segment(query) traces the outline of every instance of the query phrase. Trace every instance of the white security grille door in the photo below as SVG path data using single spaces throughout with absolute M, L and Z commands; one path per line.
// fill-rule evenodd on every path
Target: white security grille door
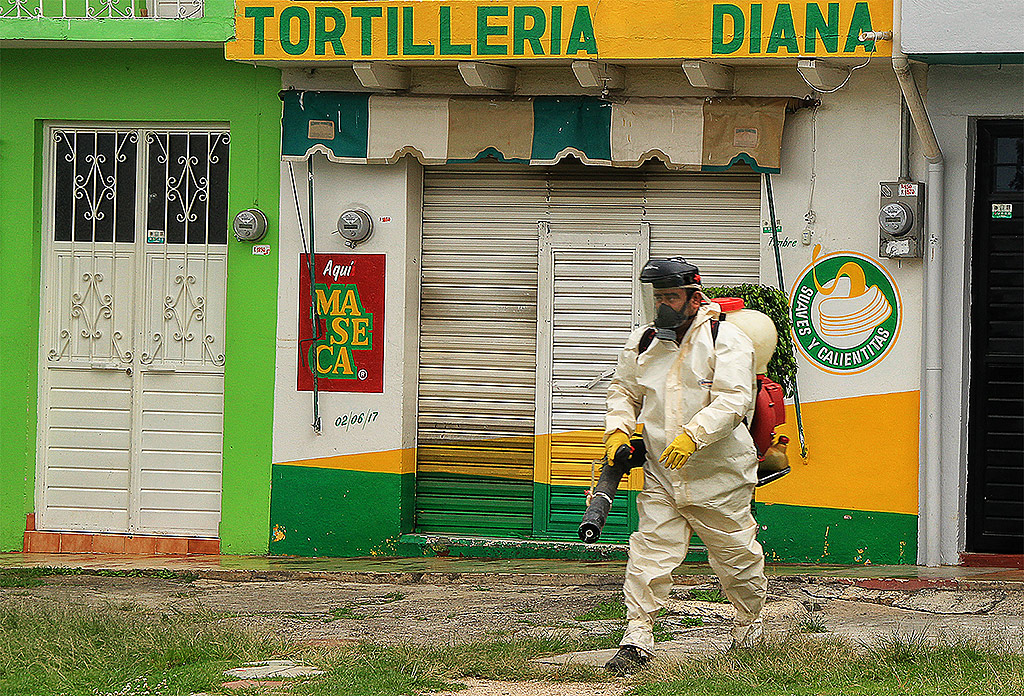
M 42 331 L 39 442 L 36 509 L 38 529 L 216 536 L 219 528 L 226 272 L 228 133 L 221 130 L 64 128 L 50 128 Z

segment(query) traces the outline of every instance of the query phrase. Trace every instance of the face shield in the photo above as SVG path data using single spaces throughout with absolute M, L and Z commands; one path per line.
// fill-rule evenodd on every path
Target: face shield
M 652 259 L 647 262 L 640 274 L 645 319 L 656 326 L 658 338 L 675 340 L 675 329 L 686 325 L 696 313 L 691 303 L 694 292 L 700 289 L 700 276 L 697 267 L 688 263 L 682 257 L 673 257 L 668 259 Z

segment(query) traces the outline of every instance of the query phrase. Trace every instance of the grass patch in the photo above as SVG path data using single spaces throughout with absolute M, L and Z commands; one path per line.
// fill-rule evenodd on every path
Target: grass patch
M 828 629 L 825 625 L 823 620 L 819 616 L 812 612 L 802 619 L 798 625 L 799 630 L 804 633 L 827 633 Z
M 364 618 L 364 614 L 360 614 L 355 611 L 356 605 L 352 604 L 347 604 L 343 606 L 330 609 L 329 614 L 333 617 L 327 620 L 329 622 L 334 620 L 347 619 L 358 620 Z
M 199 578 L 199 573 L 191 571 L 179 571 L 163 569 L 129 569 L 125 570 L 107 569 L 88 569 L 69 567 L 41 567 L 20 567 L 0 568 L 0 587 L 33 587 L 45 584 L 45 578 L 57 576 L 84 575 L 107 577 L 145 577 L 172 580 L 190 584 Z
M 716 588 L 712 589 L 703 589 L 691 590 L 688 597 L 693 600 L 718 603 L 728 603 L 728 599 L 723 595 L 720 589 Z
M 770 640 L 758 648 L 714 655 L 699 659 L 656 664 L 636 677 L 629 696 L 748 696 L 753 693 L 763 696 L 948 696 L 982 695 L 989 696 L 1017 696 L 1024 691 L 1024 656 L 999 647 L 981 646 L 966 640 L 952 639 L 939 646 L 931 645 L 918 638 L 901 639 L 893 638 L 858 648 L 842 639 L 793 635 Z
M 397 591 L 384 594 L 382 600 L 383 598 L 384 603 L 389 603 L 402 600 L 407 596 L 404 593 Z
M 578 621 L 588 621 L 601 620 L 626 619 L 626 608 L 623 602 L 604 602 L 594 607 L 579 615 L 573 618 Z
M 303 696 L 401 696 L 429 691 L 459 689 L 454 680 L 466 677 L 504 681 L 549 680 L 604 680 L 609 678 L 602 670 L 576 665 L 551 670 L 539 667 L 531 662 L 535 657 L 592 648 L 593 641 L 554 637 L 524 638 L 505 638 L 461 644 L 426 646 L 401 645 L 388 647 L 364 643 L 353 649 L 323 652 L 307 657 L 307 662 L 329 672 L 323 677 L 294 687 L 290 693 Z
M 30 696 L 45 694 L 76 696 L 133 693 L 175 696 L 205 691 L 221 684 L 221 671 L 249 660 L 265 659 L 279 651 L 281 644 L 225 625 L 219 616 L 207 613 L 154 615 L 129 605 L 94 610 L 83 606 L 40 604 L 0 607 L 0 694 Z

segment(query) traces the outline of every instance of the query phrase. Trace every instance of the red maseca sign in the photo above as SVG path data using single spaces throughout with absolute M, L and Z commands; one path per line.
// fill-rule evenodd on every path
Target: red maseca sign
M 311 391 L 313 387 L 313 371 L 316 371 L 318 391 L 381 393 L 383 389 L 385 255 L 381 254 L 316 254 L 312 295 L 306 254 L 301 254 L 299 261 L 299 308 L 298 391 Z M 314 336 L 312 312 L 314 300 L 319 319 L 318 328 Z

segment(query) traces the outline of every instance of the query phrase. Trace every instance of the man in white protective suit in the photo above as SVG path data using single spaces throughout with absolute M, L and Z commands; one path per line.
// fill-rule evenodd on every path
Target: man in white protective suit
M 719 306 L 704 300 L 698 268 L 679 257 L 650 260 L 641 271 L 640 282 L 653 285 L 655 324 L 634 330 L 622 351 L 608 393 L 604 441 L 609 462 L 629 441 L 630 436 L 641 423 L 647 455 L 644 465 L 644 487 L 637 497 L 639 528 L 631 536 L 624 591 L 628 624 L 617 654 L 605 665 L 608 670 L 625 674 L 644 666 L 653 657 L 653 619 L 665 604 L 672 586 L 672 571 L 684 561 L 692 532 L 707 546 L 709 561 L 737 615 L 732 630 L 733 646 L 748 646 L 761 638 L 760 614 L 767 592 L 763 550 L 756 540 L 757 526 L 750 509 L 757 476 L 757 454 L 744 420 L 752 416 L 756 391 L 753 342 L 738 328 L 720 320 Z

